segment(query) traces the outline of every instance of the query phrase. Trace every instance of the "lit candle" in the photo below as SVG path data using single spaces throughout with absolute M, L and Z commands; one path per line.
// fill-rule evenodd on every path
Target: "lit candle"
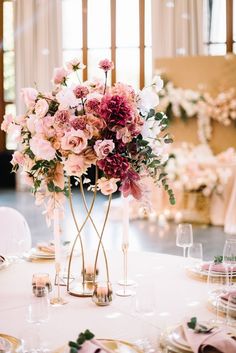
M 59 217 L 59 212 L 58 208 L 55 208 L 54 211 L 54 235 L 55 253 L 55 260 L 56 266 L 58 266 L 60 265 L 61 255 L 60 236 L 60 232 Z
M 129 244 L 129 202 L 127 197 L 122 196 L 122 205 L 123 209 L 122 212 L 122 216 L 123 234 L 123 238 L 122 242 L 124 246 L 124 244 Z
M 179 210 L 178 212 L 176 212 L 174 219 L 175 219 L 175 223 L 180 223 L 182 220 L 182 214 Z
M 93 266 L 90 264 L 88 264 L 85 269 L 86 274 L 89 275 L 93 275 L 94 273 L 94 266 Z
M 98 287 L 97 290 L 97 296 L 100 297 L 98 296 L 105 297 L 107 294 L 108 296 L 108 288 L 106 287 Z

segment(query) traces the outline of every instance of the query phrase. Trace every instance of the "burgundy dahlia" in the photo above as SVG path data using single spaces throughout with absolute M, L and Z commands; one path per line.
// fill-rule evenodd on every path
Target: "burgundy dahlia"
M 130 166 L 126 158 L 123 157 L 118 154 L 114 154 L 114 155 L 107 157 L 105 158 L 107 159 L 99 160 L 97 163 L 98 166 L 106 175 L 108 177 L 118 178 L 122 180 L 125 178 L 130 167 Z
M 129 103 L 126 98 L 127 97 L 116 95 L 105 95 L 102 99 L 101 103 L 100 112 L 101 115 L 107 123 L 109 128 L 111 128 L 116 125 L 124 126 L 132 121 L 132 108 L 131 108 Z

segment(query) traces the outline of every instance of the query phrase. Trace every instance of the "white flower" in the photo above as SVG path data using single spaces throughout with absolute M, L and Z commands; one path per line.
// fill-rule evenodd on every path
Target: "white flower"
M 154 76 L 152 81 L 152 85 L 154 88 L 156 92 L 158 92 L 162 89 L 164 84 L 162 79 L 160 78 L 162 77 L 155 75 L 157 76 Z
M 137 105 L 142 115 L 143 115 L 147 114 L 150 110 L 151 109 L 156 107 L 159 103 L 159 98 L 157 94 L 153 92 L 153 90 L 149 88 L 144 88 L 143 90 L 138 92 L 138 100 Z
M 70 108 L 75 107 L 78 105 L 78 100 L 75 96 L 75 95 L 73 91 L 73 87 L 69 87 L 71 88 L 65 88 L 60 91 L 56 96 L 57 101 L 60 103 L 59 108 L 59 110 L 66 110 Z

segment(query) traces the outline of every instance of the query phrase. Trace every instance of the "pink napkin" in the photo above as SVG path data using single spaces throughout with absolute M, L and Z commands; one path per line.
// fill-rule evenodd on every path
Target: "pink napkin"
M 226 328 L 222 328 L 216 329 L 212 332 L 208 334 L 200 333 L 195 333 L 194 330 L 188 328 L 186 323 L 183 327 L 185 335 L 190 346 L 194 353 L 209 353 L 212 349 L 216 349 L 220 353 L 236 353 L 236 341 L 228 335 L 228 331 Z
M 100 353 L 104 352 L 108 353 L 112 353 L 109 349 L 105 347 L 102 343 L 95 339 L 91 339 L 93 340 L 85 341 L 85 342 L 82 346 L 82 348 L 78 351 L 81 353 L 94 353 L 99 349 L 100 349 Z
M 46 243 L 42 242 L 37 244 L 37 248 L 38 250 L 48 254 L 53 254 L 55 253 L 55 249 L 54 245 L 53 245 Z
M 217 272 L 224 272 L 222 273 L 226 272 L 226 268 L 224 264 L 220 263 L 221 264 L 212 264 L 214 265 L 210 268 L 214 271 Z M 203 263 L 201 267 L 202 269 L 203 270 L 207 270 L 205 271 L 209 270 L 209 268 L 212 263 L 204 263 L 204 265 Z M 233 271 L 236 271 L 236 266 L 234 266 L 233 269 Z
M 220 298 L 226 301 L 228 301 L 230 295 L 232 295 L 236 296 L 236 291 L 229 291 L 231 292 L 227 292 L 226 294 L 220 296 Z

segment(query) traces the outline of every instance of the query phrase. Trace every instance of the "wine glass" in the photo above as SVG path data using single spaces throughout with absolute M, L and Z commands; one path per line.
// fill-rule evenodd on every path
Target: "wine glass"
M 200 265 L 203 259 L 203 248 L 201 243 L 193 243 L 192 245 L 188 247 L 187 255 L 189 260 L 190 260 L 191 264 L 191 265 L 195 266 Z
M 186 257 L 186 248 L 192 245 L 193 243 L 193 238 L 192 225 L 190 224 L 179 224 L 177 227 L 176 245 L 183 248 L 183 256 Z
M 223 263 L 228 267 L 229 271 L 229 284 L 230 288 L 232 288 L 233 282 L 233 274 L 236 264 L 236 239 L 228 239 L 230 240 L 226 240 L 225 243 L 223 251 Z

